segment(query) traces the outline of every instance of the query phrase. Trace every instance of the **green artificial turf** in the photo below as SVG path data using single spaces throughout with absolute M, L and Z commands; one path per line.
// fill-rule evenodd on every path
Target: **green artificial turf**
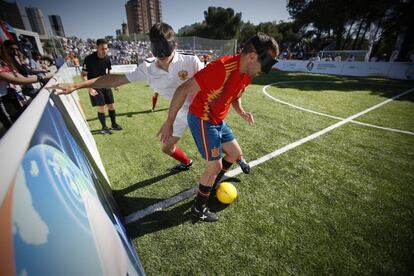
M 275 275 L 291 274 L 296 275 L 386 275 L 414 274 L 414 136 L 349 123 L 253 168 L 250 175 L 238 175 L 239 182 L 234 184 L 238 190 L 238 200 L 228 207 L 217 205 L 220 220 L 213 224 L 194 222 L 188 212 L 192 202 L 192 198 L 131 224 L 127 228 L 148 275 L 256 275 L 260 274 Z M 245 110 L 254 113 L 256 124 L 251 128 L 232 111 L 227 120 L 244 151 L 245 157 L 250 161 L 334 124 L 337 120 L 309 113 L 275 102 L 261 92 L 265 84 L 289 81 L 293 83 L 271 85 L 266 92 L 279 99 L 306 108 L 344 118 L 359 112 L 413 87 L 413 83 L 393 80 L 352 78 L 294 73 L 273 72 L 256 80 L 246 90 L 242 98 Z M 179 145 L 194 162 L 193 168 L 187 172 L 172 174 L 167 170 L 177 163 L 160 151 L 160 143 L 155 136 L 167 115 L 168 101 L 159 97 L 156 112 L 150 113 L 152 89 L 142 82 L 123 86 L 115 93 L 118 121 L 125 129 L 110 136 L 96 133 L 100 128 L 95 109 L 91 109 L 86 91 L 79 91 L 79 95 L 118 203 L 125 216 L 170 197 L 197 184 L 204 166 L 188 130 Z M 356 119 L 362 122 L 414 132 L 414 93 L 381 107 Z

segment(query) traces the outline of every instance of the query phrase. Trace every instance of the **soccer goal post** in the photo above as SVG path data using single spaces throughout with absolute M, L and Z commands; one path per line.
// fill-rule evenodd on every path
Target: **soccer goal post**
M 214 59 L 221 56 L 234 54 L 237 49 L 237 39 L 223 40 L 219 40 L 209 39 L 193 36 L 191 37 L 176 37 L 178 44 L 178 51 L 181 52 L 193 53 L 199 56 L 208 55 Z

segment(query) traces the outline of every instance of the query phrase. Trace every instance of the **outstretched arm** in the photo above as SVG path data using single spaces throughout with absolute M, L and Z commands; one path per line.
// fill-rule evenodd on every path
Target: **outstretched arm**
M 0 80 L 2 80 L 13 84 L 20 85 L 32 84 L 33 83 L 39 82 L 39 78 L 36 76 L 25 77 L 18 73 L 14 74 L 9 72 L 1 72 L 0 75 Z M 48 80 L 53 76 L 49 75 L 43 78 L 44 79 Z
M 61 90 L 55 93 L 58 95 L 63 94 L 69 94 L 76 90 L 83 88 L 100 88 L 117 87 L 125 84 L 129 82 L 125 75 L 114 75 L 108 74 L 96 78 L 76 83 L 62 83 L 51 86 L 49 88 Z
M 200 88 L 195 78 L 191 78 L 182 84 L 177 88 L 173 97 L 170 104 L 169 111 L 167 119 L 156 136 L 160 136 L 160 140 L 165 143 L 169 140 L 172 135 L 173 131 L 173 124 L 177 114 L 180 109 L 184 103 L 186 99 L 186 97 L 194 94 L 198 92 Z
M 241 102 L 241 98 L 238 98 L 237 100 L 232 103 L 232 105 L 235 111 L 251 126 L 254 124 L 254 119 L 253 114 L 249 112 L 245 112 L 242 106 Z

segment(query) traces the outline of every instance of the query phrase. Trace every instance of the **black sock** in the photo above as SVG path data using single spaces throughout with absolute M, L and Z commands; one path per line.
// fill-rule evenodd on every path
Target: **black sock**
M 222 159 L 222 170 L 227 171 L 228 171 L 228 170 L 232 165 L 234 163 L 229 162 L 223 158 Z
M 108 110 L 108 113 L 111 120 L 111 122 L 113 126 L 116 125 L 116 114 L 115 110 Z
M 106 122 L 105 113 L 102 113 L 98 112 L 97 115 L 100 122 L 102 126 L 102 128 L 105 128 L 106 126 Z
M 194 204 L 197 209 L 197 210 L 201 211 L 205 205 L 209 197 L 211 189 L 211 187 L 203 185 L 200 182 L 198 192 L 196 197 L 195 204 Z
M 217 189 L 216 188 L 220 180 L 223 176 L 228 170 L 232 165 L 234 163 L 229 162 L 223 158 L 222 159 L 222 169 L 217 176 L 213 185 L 213 189 Z

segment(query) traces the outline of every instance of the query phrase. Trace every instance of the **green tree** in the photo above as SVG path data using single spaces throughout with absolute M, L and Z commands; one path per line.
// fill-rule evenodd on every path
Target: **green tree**
M 281 48 L 286 48 L 290 44 L 296 42 L 301 36 L 301 32 L 298 28 L 295 22 L 286 22 L 280 21 L 279 23 L 275 22 L 265 22 L 255 25 L 248 21 L 249 22 L 242 22 L 240 33 L 238 37 L 239 43 L 242 44 L 246 40 L 258 32 L 262 32 L 267 34 L 273 37 L 279 44 Z
M 372 55 L 377 55 L 379 56 L 385 53 L 389 54 L 394 50 L 399 49 L 399 54 L 397 60 L 408 60 L 409 54 L 413 52 L 414 48 L 414 1 L 399 1 L 385 11 L 384 15 L 378 22 L 378 27 L 380 30 L 380 36 L 374 47 Z
M 278 26 L 276 22 L 263 22 L 265 23 L 261 23 L 256 27 L 257 32 L 262 32 L 268 35 L 273 37 L 276 41 L 281 41 L 282 39 L 282 35 L 279 31 L 279 30 Z
M 413 19 L 412 0 L 407 1 L 401 0 L 379 0 L 375 1 L 363 0 L 344 0 L 339 2 L 334 0 L 288 0 L 287 4 L 287 8 L 290 14 L 297 24 L 308 31 L 312 30 L 315 36 L 313 40 L 314 44 L 321 46 L 334 43 L 336 49 L 360 49 L 367 44 L 367 37 L 373 22 L 377 27 L 377 32 L 388 37 L 386 38 L 381 35 L 380 43 L 383 40 L 391 41 L 390 37 L 393 33 L 401 31 L 402 26 L 409 30 L 410 23 L 403 22 L 404 16 L 390 16 L 397 13 L 397 6 L 405 6 L 406 8 L 401 11 L 405 15 L 412 14 L 405 17 L 411 20 Z M 412 37 L 408 34 L 408 38 Z M 408 7 L 411 6 L 411 11 Z
M 288 11 L 298 24 L 305 28 L 315 28 L 317 40 L 321 40 L 322 36 L 327 36 L 332 41 L 336 43 L 337 49 L 341 44 L 349 14 L 349 6 L 353 5 L 349 2 L 353 0 L 345 0 L 340 2 L 332 0 L 289 0 L 287 6 Z
M 240 29 L 241 23 L 242 13 L 235 13 L 232 8 L 213 7 L 209 7 L 207 11 L 204 11 L 204 25 L 205 23 L 204 33 L 203 37 L 207 38 L 218 39 L 231 39 L 236 37 Z
M 45 50 L 47 54 L 56 55 L 64 55 L 64 48 L 63 50 L 61 41 L 58 40 L 60 39 L 52 38 L 50 39 L 44 40 L 42 44 L 43 49 Z
M 247 22 L 242 22 L 238 38 L 240 44 L 241 43 L 242 43 L 257 33 L 257 29 L 256 26 L 249 21 Z
M 200 31 L 203 26 L 202 23 L 197 22 L 190 25 L 187 25 L 179 29 L 177 33 L 177 36 L 197 36 L 199 31 Z
M 296 41 L 302 36 L 301 31 L 296 22 L 292 21 L 293 22 L 288 22 L 280 21 L 277 26 L 279 32 L 282 36 L 282 41 L 285 42 L 292 42 Z
M 232 39 L 238 36 L 242 22 L 241 20 L 242 16 L 241 12 L 236 14 L 232 8 L 212 7 L 208 7 L 207 11 L 204 11 L 204 21 L 201 23 L 195 23 L 189 26 L 185 26 L 178 31 L 178 36 L 199 36 L 204 38 L 217 39 Z

